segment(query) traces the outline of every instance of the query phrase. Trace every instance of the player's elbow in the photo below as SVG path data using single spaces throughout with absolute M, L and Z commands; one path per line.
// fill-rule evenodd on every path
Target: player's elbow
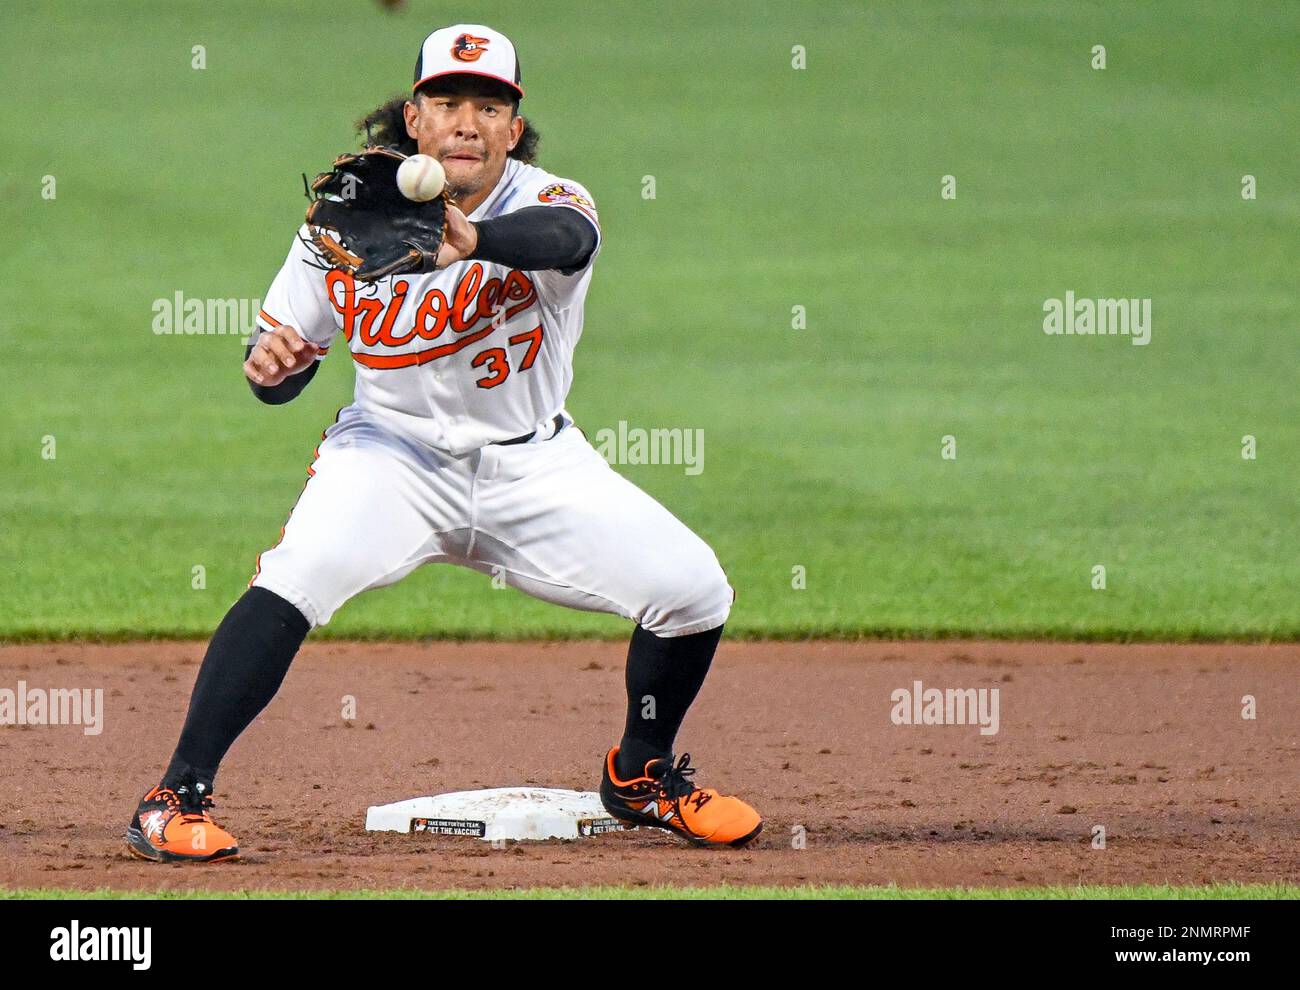
M 563 228 L 563 249 L 564 260 L 555 267 L 564 274 L 569 275 L 578 272 L 588 264 L 598 245 L 598 235 L 593 224 L 572 210 L 561 210 L 567 215 Z

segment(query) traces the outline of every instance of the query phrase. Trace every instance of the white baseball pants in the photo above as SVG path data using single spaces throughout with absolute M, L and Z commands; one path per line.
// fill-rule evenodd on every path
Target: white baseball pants
M 295 605 L 313 627 L 326 624 L 338 608 L 358 593 L 396 582 L 424 563 L 450 563 L 501 576 L 508 584 L 540 599 L 573 608 L 618 614 L 665 638 L 713 629 L 727 620 L 734 594 L 711 548 L 664 507 L 612 469 L 575 426 L 569 425 L 548 439 L 506 446 L 490 445 L 456 458 L 399 435 L 374 415 L 350 405 L 326 432 L 308 480 L 277 545 L 260 556 L 252 585 L 263 587 Z

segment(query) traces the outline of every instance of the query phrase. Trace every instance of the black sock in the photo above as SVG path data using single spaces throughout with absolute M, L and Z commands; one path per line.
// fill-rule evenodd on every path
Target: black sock
M 624 734 L 615 763 L 620 778 L 640 776 L 648 760 L 671 755 L 676 735 L 709 670 L 723 627 L 680 637 L 658 637 L 638 626 L 632 634 L 626 668 L 628 708 Z
M 253 586 L 233 605 L 214 633 L 197 677 L 178 747 L 163 777 L 163 786 L 174 787 L 191 778 L 206 785 L 209 794 L 220 762 L 236 739 L 273 698 L 309 629 L 309 623 L 296 607 L 268 590 Z

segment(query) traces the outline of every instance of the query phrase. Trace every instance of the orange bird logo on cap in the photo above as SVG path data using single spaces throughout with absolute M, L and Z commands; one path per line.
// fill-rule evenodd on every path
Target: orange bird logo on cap
M 476 62 L 487 49 L 490 39 L 478 37 L 465 33 L 457 37 L 450 52 L 454 59 L 464 62 Z

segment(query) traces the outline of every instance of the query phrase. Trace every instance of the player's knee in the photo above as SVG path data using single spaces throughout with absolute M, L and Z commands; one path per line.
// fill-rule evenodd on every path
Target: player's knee
M 320 603 L 320 597 L 309 590 L 302 589 L 298 584 L 286 581 L 283 575 L 274 571 L 259 571 L 250 582 L 250 589 L 261 589 L 270 593 L 292 605 L 303 617 L 311 629 L 328 622 L 329 608 Z
M 654 635 L 670 637 L 694 633 L 717 627 L 726 621 L 735 595 L 718 560 L 706 546 L 704 552 L 686 560 L 660 578 L 649 606 L 639 619 L 639 624 Z
M 337 609 L 350 598 L 360 577 L 353 573 L 356 563 L 346 556 L 322 550 L 310 553 L 282 546 L 264 554 L 259 562 L 259 569 L 251 584 L 271 591 L 295 605 L 313 628 L 327 624 Z

